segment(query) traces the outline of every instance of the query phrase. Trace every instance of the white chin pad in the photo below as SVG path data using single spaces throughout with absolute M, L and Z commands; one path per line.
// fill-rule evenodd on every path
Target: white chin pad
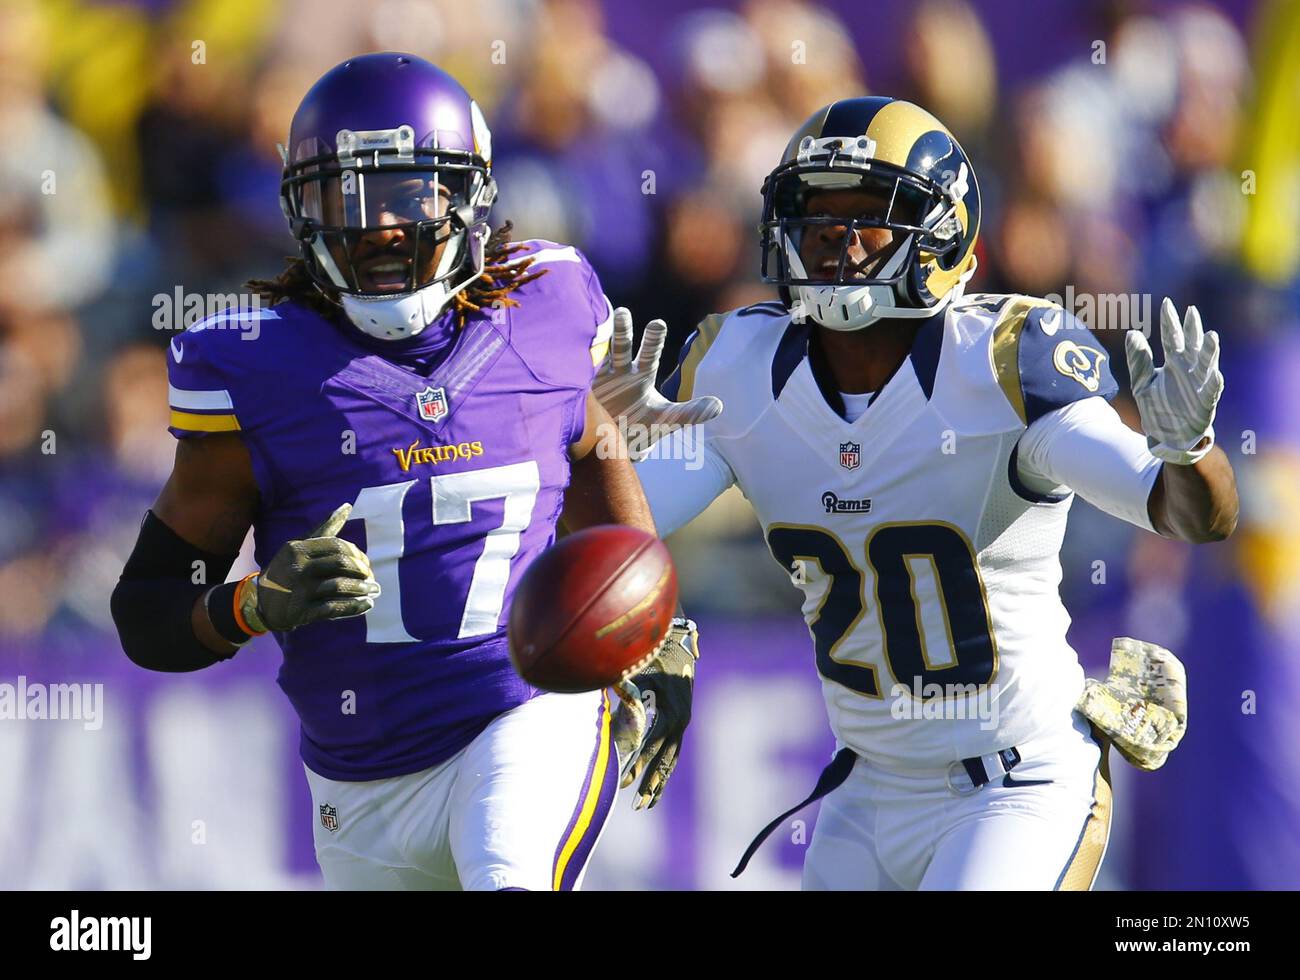
M 834 286 L 816 287 L 805 286 L 796 288 L 797 299 L 804 309 L 806 316 L 826 328 L 838 331 L 851 331 L 865 328 L 892 311 L 892 290 L 885 286 L 838 287 Z
M 419 290 L 391 297 L 362 297 L 346 294 L 340 295 L 340 302 L 350 321 L 365 334 L 383 340 L 398 340 L 416 336 L 438 317 L 451 297 L 444 284 L 436 283 Z

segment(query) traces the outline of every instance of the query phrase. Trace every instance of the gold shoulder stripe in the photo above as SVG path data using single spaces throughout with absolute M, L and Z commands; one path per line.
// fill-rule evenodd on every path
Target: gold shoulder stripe
M 693 397 L 696 372 L 707 351 L 713 343 L 729 313 L 721 313 L 708 315 L 697 327 L 698 335 L 693 342 L 681 367 L 680 380 L 677 397 L 677 401 L 686 401 Z
M 240 426 L 235 414 L 203 415 L 172 410 L 170 414 L 170 425 L 175 428 L 193 431 L 210 432 L 240 431 Z
M 1019 372 L 1018 346 L 1026 319 L 1033 308 L 1053 305 L 1047 301 L 1027 296 L 1016 296 L 1004 307 L 994 327 L 992 342 L 990 348 L 990 357 L 995 375 L 1005 396 L 1023 424 L 1027 419 Z
M 599 367 L 604 360 L 609 350 L 610 342 L 607 340 L 594 344 L 590 349 L 591 356 L 593 365 Z

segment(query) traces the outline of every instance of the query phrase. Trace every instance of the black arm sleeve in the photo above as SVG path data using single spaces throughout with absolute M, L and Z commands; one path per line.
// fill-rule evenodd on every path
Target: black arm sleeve
M 137 665 L 154 671 L 181 672 L 197 670 L 231 658 L 235 651 L 224 654 L 209 650 L 195 635 L 191 619 L 194 602 L 215 583 L 223 583 L 237 556 L 219 556 L 191 546 L 150 511 L 146 512 L 137 542 L 111 598 L 111 610 L 125 654 Z M 203 573 L 197 585 L 194 580 L 199 567 Z

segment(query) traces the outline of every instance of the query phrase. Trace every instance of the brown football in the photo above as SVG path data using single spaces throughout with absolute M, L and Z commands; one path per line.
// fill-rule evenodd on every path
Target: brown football
M 553 692 L 574 693 L 604 688 L 643 668 L 667 633 L 677 605 L 678 591 L 676 572 L 667 548 L 657 537 L 624 525 L 601 525 L 568 535 L 534 561 L 525 573 L 513 597 L 508 626 L 510 654 L 516 670 L 530 684 Z

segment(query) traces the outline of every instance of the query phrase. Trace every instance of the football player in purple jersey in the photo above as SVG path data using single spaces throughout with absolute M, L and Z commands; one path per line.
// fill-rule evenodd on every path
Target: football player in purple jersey
M 353 58 L 323 75 L 296 111 L 284 157 L 281 204 L 302 252 L 279 277 L 248 284 L 266 305 L 211 316 L 171 340 L 169 363 L 171 431 L 179 440 L 174 470 L 145 520 L 112 602 L 127 656 L 150 670 L 191 671 L 231 658 L 251 637 L 272 631 L 284 652 L 279 682 L 301 718 L 301 750 L 318 817 L 314 825 L 317 858 L 329 887 L 427 889 L 575 889 L 616 794 L 622 749 L 626 784 L 643 773 L 639 801 L 654 803 L 671 769 L 689 713 L 695 642 L 689 620 L 678 621 L 655 662 L 632 682 L 657 696 L 656 728 L 618 737 L 607 692 L 561 695 L 533 690 L 511 668 L 504 625 L 512 592 L 526 566 L 554 541 L 556 530 L 619 522 L 654 532 L 648 506 L 625 452 L 593 452 L 607 415 L 589 393 L 594 371 L 609 345 L 613 312 L 588 261 L 572 246 L 542 241 L 511 242 L 509 224 L 492 234 L 487 223 L 495 195 L 490 132 L 478 107 L 454 78 L 415 56 L 387 53 Z M 259 571 L 237 582 L 223 583 L 251 526 Z

